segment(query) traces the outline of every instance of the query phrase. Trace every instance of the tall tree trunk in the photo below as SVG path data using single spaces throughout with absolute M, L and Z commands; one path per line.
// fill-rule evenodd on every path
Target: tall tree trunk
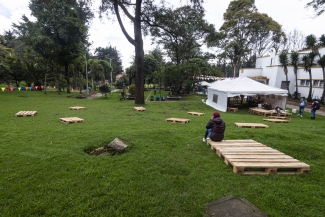
M 142 0 L 137 0 L 136 3 L 135 17 L 134 24 L 135 47 L 135 53 L 136 73 L 136 86 L 135 103 L 138 104 L 145 104 L 144 97 L 144 65 L 143 61 L 144 57 L 143 43 L 141 27 L 141 6 Z
M 311 102 L 312 100 L 312 95 L 311 97 L 312 91 L 312 78 L 311 69 L 307 72 L 309 72 L 310 83 L 310 87 L 308 96 L 307 100 Z
M 69 65 L 67 61 L 65 64 L 65 76 L 67 84 L 67 93 L 71 93 L 70 91 L 70 87 L 71 83 L 70 85 L 70 79 L 68 67 Z
M 297 71 L 298 70 L 294 69 L 295 73 L 295 80 L 296 88 L 296 92 L 295 99 L 299 98 L 298 97 L 298 82 L 297 75 Z
M 288 77 L 288 71 L 286 67 L 284 70 L 285 71 L 286 81 L 288 94 L 290 94 L 289 88 Z

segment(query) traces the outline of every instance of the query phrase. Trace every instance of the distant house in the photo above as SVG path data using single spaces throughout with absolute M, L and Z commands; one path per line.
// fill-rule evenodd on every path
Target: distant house
M 270 55 L 261 57 L 256 59 L 256 68 L 245 68 L 241 69 L 239 73 L 239 77 L 248 77 L 271 86 L 283 89 L 287 89 L 286 77 L 279 61 L 279 54 L 272 54 Z M 322 69 L 319 65 L 315 65 L 317 66 L 312 67 L 312 98 L 321 98 L 324 84 L 323 79 L 323 74 Z M 297 72 L 298 84 L 298 91 L 302 96 L 307 97 L 309 92 L 309 87 L 310 83 L 309 77 L 309 73 L 305 71 L 303 67 L 299 67 Z M 295 77 L 294 72 L 292 66 L 288 66 L 288 75 L 289 91 L 292 95 L 296 89 Z M 300 59 L 305 55 L 312 51 L 310 50 L 298 51 Z M 321 48 L 319 51 L 321 55 L 325 55 L 325 48 Z M 288 55 L 290 61 L 290 52 Z M 316 61 L 318 58 L 316 56 Z
M 117 81 L 124 75 L 122 74 L 117 74 L 116 77 L 115 81 Z

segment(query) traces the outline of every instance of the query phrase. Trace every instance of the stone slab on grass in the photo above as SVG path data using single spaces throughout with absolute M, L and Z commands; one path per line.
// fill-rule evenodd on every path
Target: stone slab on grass
M 209 217 L 267 217 L 266 213 L 260 210 L 248 201 L 246 199 L 240 198 L 235 198 L 232 196 L 226 196 L 228 197 L 221 198 L 215 201 L 209 202 L 211 203 L 206 204 L 207 210 L 206 216 Z

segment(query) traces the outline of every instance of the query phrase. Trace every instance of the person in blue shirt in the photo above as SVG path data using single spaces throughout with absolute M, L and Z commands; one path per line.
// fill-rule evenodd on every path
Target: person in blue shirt
M 303 97 L 300 99 L 299 106 L 299 114 L 297 116 L 303 117 L 302 114 L 303 116 L 304 108 L 305 108 L 307 104 L 307 99 L 306 101 L 305 97 Z

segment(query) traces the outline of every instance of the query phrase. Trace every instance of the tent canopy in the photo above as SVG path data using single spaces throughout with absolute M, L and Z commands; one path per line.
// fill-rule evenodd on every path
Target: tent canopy
M 256 95 L 273 95 L 277 96 L 269 100 L 274 106 L 278 106 L 284 108 L 286 103 L 287 93 L 289 91 L 269 86 L 253 80 L 249 78 L 245 77 L 240 77 L 242 78 L 238 78 L 231 80 L 227 80 L 214 82 L 213 85 L 208 87 L 208 98 L 206 104 L 218 110 L 223 111 L 227 111 L 227 101 L 228 97 L 232 97 L 242 95 L 249 95 L 247 96 Z
M 276 95 L 287 96 L 287 90 L 281 89 L 274 87 L 269 86 L 256 81 L 246 77 L 240 77 L 242 78 L 238 78 L 231 80 L 227 80 L 214 82 L 212 86 L 209 87 L 209 89 L 213 89 L 222 92 L 227 92 L 228 97 L 236 96 L 241 95 L 269 95 L 271 94 Z

